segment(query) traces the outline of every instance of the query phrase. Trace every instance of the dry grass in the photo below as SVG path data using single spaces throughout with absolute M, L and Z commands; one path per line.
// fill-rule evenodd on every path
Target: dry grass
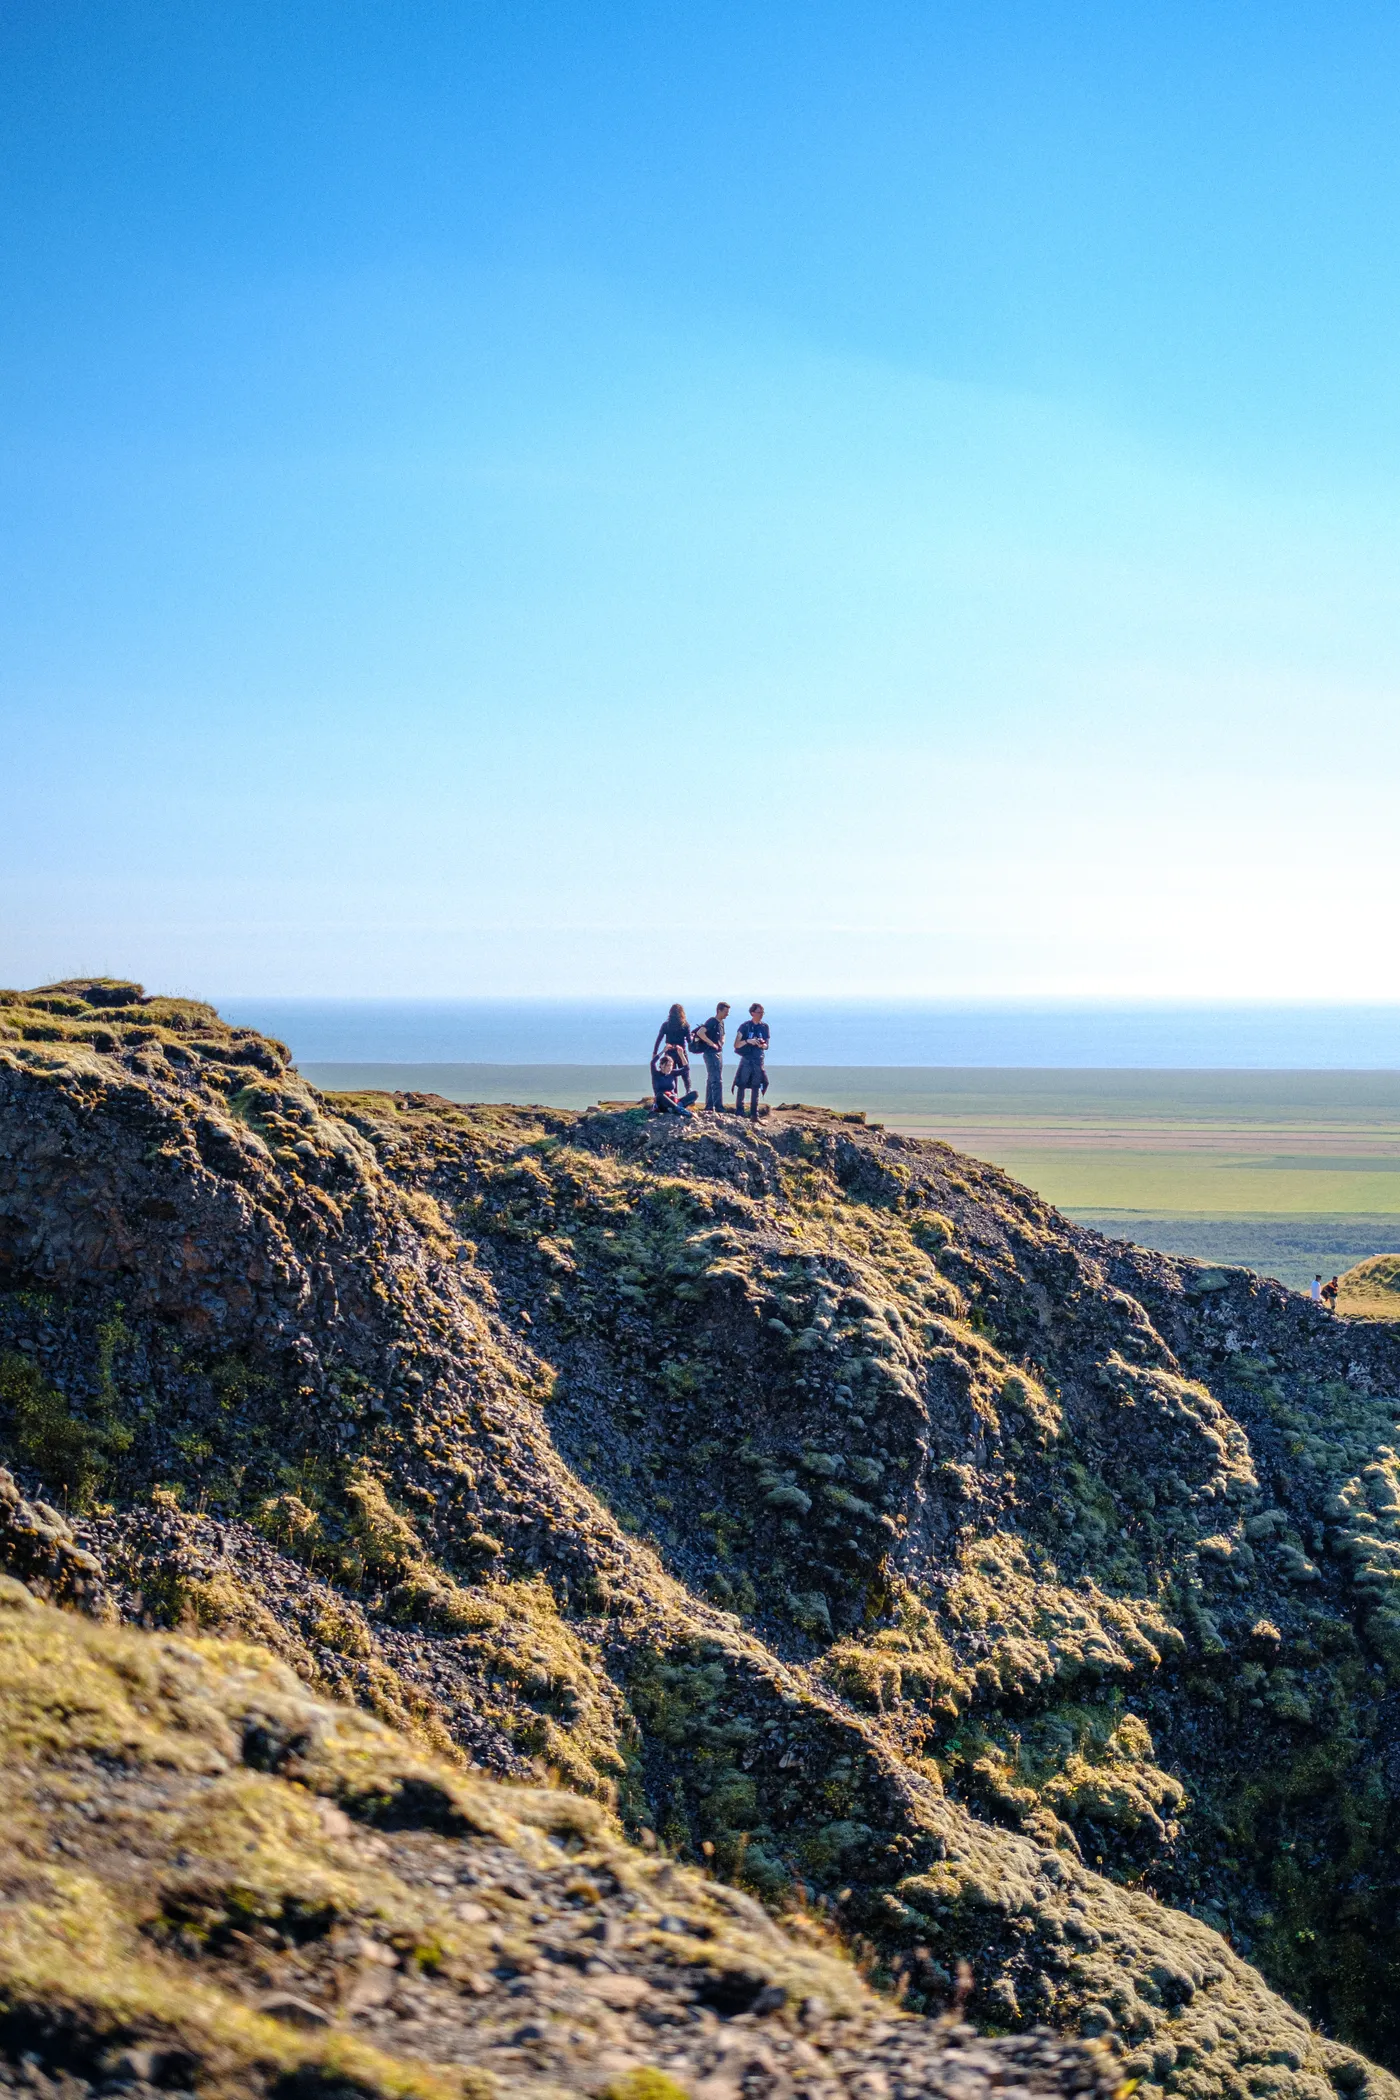
M 853 2015 L 871 2002 L 850 1963 L 788 1937 L 699 1873 L 627 1846 L 604 1808 L 568 1793 L 500 1786 L 424 1754 L 367 1714 L 312 1698 L 288 1668 L 253 1646 L 104 1626 L 42 1606 L 13 1579 L 0 1577 L 0 1762 L 7 1776 L 0 1821 L 0 2008 L 59 2020 L 85 2037 L 93 2059 L 135 2037 L 183 2052 L 197 2063 L 199 2091 L 217 2096 L 263 2092 L 288 2078 L 390 2100 L 458 2100 L 496 2090 L 482 2073 L 416 2059 L 400 2040 L 391 2055 L 351 2031 L 343 2016 L 317 2028 L 292 2027 L 259 2011 L 256 1976 L 239 1964 L 238 1947 L 309 1936 L 330 1961 L 356 1962 L 369 1941 L 402 1967 L 464 1982 L 455 2002 L 472 2005 L 499 1956 L 502 1911 L 462 1902 L 451 1877 L 425 1875 L 417 1829 L 459 1845 L 504 1848 L 532 1888 L 556 1884 L 564 1861 L 573 1887 L 595 1902 L 599 1884 L 630 1892 L 642 1915 L 690 1919 L 718 1963 L 757 1970 L 799 2002 L 810 1995 Z M 506 1905 L 528 1938 L 529 1891 Z
M 1355 1265 L 1339 1279 L 1337 1312 L 1351 1318 L 1374 1320 L 1400 1320 L 1400 1254 L 1382 1254 Z

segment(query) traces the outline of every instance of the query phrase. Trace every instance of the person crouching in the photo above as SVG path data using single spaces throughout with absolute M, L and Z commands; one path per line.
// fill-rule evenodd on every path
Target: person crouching
M 664 1051 L 653 1066 L 654 1112 L 658 1114 L 676 1114 L 689 1116 L 697 1096 L 695 1089 L 682 1093 L 682 1075 L 677 1061 L 670 1051 Z

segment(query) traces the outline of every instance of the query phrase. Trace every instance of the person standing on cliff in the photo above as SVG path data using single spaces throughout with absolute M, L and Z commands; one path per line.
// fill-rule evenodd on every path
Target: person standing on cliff
M 690 1087 L 689 1050 L 691 1034 L 684 1007 L 677 1003 L 672 1005 L 665 1020 L 658 1031 L 651 1058 L 652 1071 L 655 1076 L 663 1046 L 668 1051 L 680 1074 L 684 1091 Z
M 707 1074 L 705 1108 L 707 1112 L 724 1112 L 722 1070 L 722 1057 L 725 1035 L 725 1022 L 730 1010 L 729 1002 L 717 1002 L 714 1014 L 691 1032 L 691 1045 L 701 1050 Z
M 739 1055 L 739 1062 L 733 1086 L 736 1092 L 737 1111 L 742 1118 L 744 1111 L 744 1096 L 749 1090 L 752 1094 L 752 1120 L 758 1120 L 760 1093 L 767 1091 L 768 1081 L 765 1066 L 766 1050 L 770 1040 L 770 1030 L 763 1018 L 765 1008 L 756 1002 L 749 1008 L 749 1019 L 740 1025 L 735 1038 L 735 1048 Z

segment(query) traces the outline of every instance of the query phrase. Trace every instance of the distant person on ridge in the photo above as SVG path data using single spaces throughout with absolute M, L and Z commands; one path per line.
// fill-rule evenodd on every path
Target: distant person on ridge
M 1313 1303 L 1321 1305 L 1323 1296 L 1322 1285 L 1322 1279 L 1320 1273 L 1315 1276 L 1310 1289 L 1310 1296 Z
M 735 1038 L 735 1048 L 739 1055 L 739 1062 L 733 1086 L 736 1092 L 737 1112 L 742 1117 L 744 1113 L 744 1094 L 752 1092 L 752 1120 L 758 1120 L 760 1093 L 767 1091 L 768 1081 L 765 1066 L 765 1057 L 770 1038 L 770 1029 L 763 1019 L 764 1007 L 756 1001 L 749 1009 L 750 1018 L 740 1025 Z
M 1328 1311 L 1336 1315 L 1339 1286 L 1339 1277 L 1335 1276 L 1322 1288 L 1321 1297 L 1322 1301 Z
M 725 1035 L 725 1022 L 730 1010 L 729 1002 L 717 1002 L 715 1013 L 691 1032 L 691 1045 L 701 1050 L 707 1074 L 705 1106 L 706 1112 L 723 1112 L 725 1107 L 723 1096 L 722 1057 Z
M 655 1075 L 658 1058 L 664 1045 L 678 1065 L 685 1088 L 689 1089 L 690 1077 L 688 1051 L 690 1043 L 690 1030 L 683 1005 L 678 1003 L 672 1005 L 666 1018 L 658 1031 L 652 1054 L 652 1070 Z

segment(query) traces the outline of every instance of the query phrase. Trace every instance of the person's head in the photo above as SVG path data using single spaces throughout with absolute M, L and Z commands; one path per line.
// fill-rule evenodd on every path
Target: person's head
M 717 1003 L 716 1012 L 717 1016 L 722 1019 L 728 1016 L 731 1009 L 729 1002 L 721 1001 Z
M 751 1018 L 758 1021 L 763 1019 L 764 1009 L 761 1003 L 755 1002 L 749 1007 L 749 1013 Z
M 688 1024 L 684 1008 L 681 1004 L 677 1003 L 671 1006 L 668 1016 L 667 1025 L 681 1029 L 688 1029 Z
M 658 1061 L 657 1070 L 663 1074 L 670 1074 L 675 1068 L 674 1060 L 668 1050 L 661 1057 Z

